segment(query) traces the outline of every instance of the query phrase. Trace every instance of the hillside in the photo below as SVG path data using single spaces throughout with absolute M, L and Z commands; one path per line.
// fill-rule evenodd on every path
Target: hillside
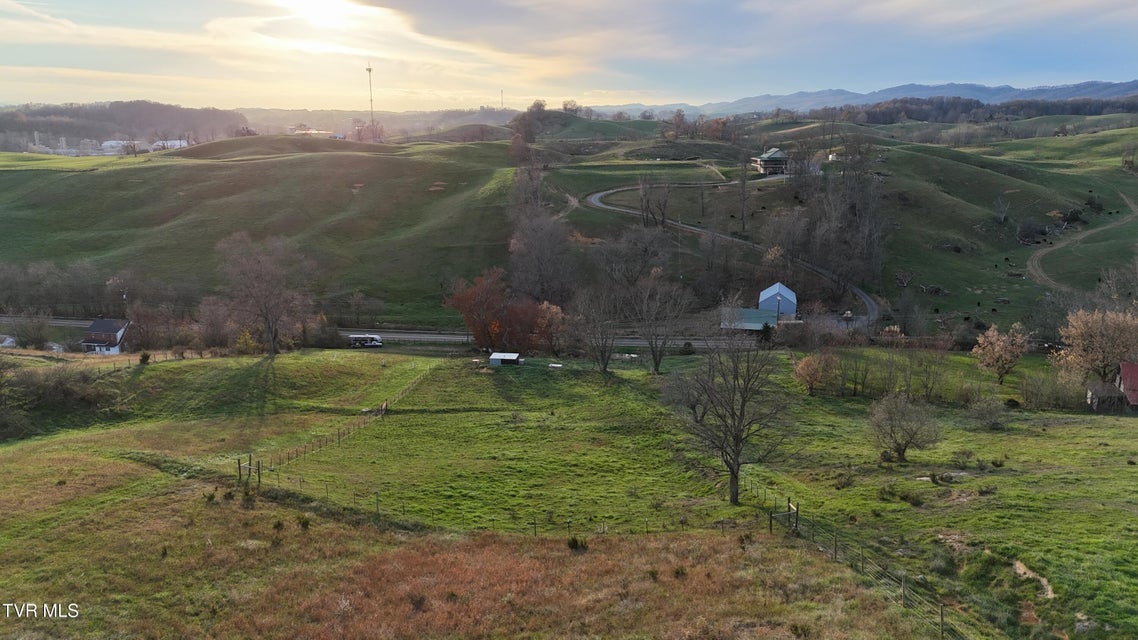
M 982 427 L 958 399 L 982 392 L 1026 400 L 1046 365 L 1031 357 L 999 387 L 964 353 L 937 358 L 937 418 L 944 426 L 944 441 L 930 450 L 912 451 L 910 463 L 884 463 L 866 437 L 868 397 L 811 396 L 787 380 L 798 428 L 791 456 L 746 467 L 742 506 L 728 506 L 713 468 L 680 434 L 678 417 L 659 405 L 658 380 L 635 362 L 620 362 L 607 377 L 580 360 L 537 360 L 518 368 L 481 369 L 461 357 L 344 351 L 304 351 L 276 357 L 169 360 L 102 373 L 101 384 L 115 389 L 116 404 L 92 426 L 0 445 L 10 489 L 0 496 L 0 583 L 29 602 L 77 602 L 81 616 L 64 620 L 5 620 L 0 635 L 215 635 L 219 637 L 337 637 L 384 621 L 392 637 L 561 634 L 749 638 L 754 629 L 821 638 L 936 638 L 940 602 L 953 629 L 984 638 L 1059 638 L 1090 620 L 1089 638 L 1128 637 L 1135 632 L 1137 580 L 1122 569 L 1135 550 L 1129 493 L 1138 441 L 1126 417 L 1034 410 L 1003 412 L 998 429 Z M 887 349 L 841 349 L 837 356 L 862 363 L 869 388 L 895 381 L 896 366 L 929 366 L 928 358 Z M 787 497 L 801 509 L 798 536 L 783 537 L 770 512 L 785 520 Z M 883 602 L 907 575 L 910 613 Z M 20 359 L 36 371 L 49 372 L 59 361 L 25 352 Z M 254 461 L 253 470 L 247 485 L 236 482 L 237 460 Z M 669 357 L 666 372 L 693 365 L 692 357 Z M 383 417 L 359 413 L 387 400 L 391 410 Z M 837 537 L 845 563 L 829 561 Z
M 125 392 L 121 415 L 94 428 L 0 446 L 9 488 L 0 498 L 0 583 L 22 601 L 76 603 L 79 616 L 69 619 L 5 619 L 0 636 L 128 637 L 154 635 L 285 638 L 371 635 L 379 624 L 388 638 L 580 635 L 612 637 L 750 637 L 753 631 L 827 639 L 918 638 L 912 622 L 858 582 L 849 570 L 794 542 L 741 523 L 758 509 L 725 507 L 711 483 L 684 464 L 672 421 L 649 394 L 642 371 L 627 369 L 608 379 L 573 361 L 560 371 L 538 366 L 510 372 L 478 371 L 459 359 L 335 351 L 284 355 L 274 360 L 243 358 L 161 362 L 107 376 Z M 236 484 L 236 460 L 251 454 L 262 461 L 261 483 Z M 392 398 L 392 412 L 381 420 L 358 411 Z M 586 548 L 570 549 L 570 536 L 584 541 Z
M 390 300 L 408 321 L 438 322 L 440 284 L 458 276 L 469 276 L 505 256 L 505 211 L 512 173 L 502 144 L 376 146 L 323 139 L 286 137 L 257 137 L 223 140 L 107 170 L 75 172 L 34 168 L 0 171 L 0 214 L 6 230 L 0 248 L 7 261 L 27 263 L 66 256 L 67 261 L 88 260 L 106 274 L 126 269 L 186 290 L 191 298 L 209 291 L 217 281 L 215 242 L 238 230 L 252 230 L 256 237 L 284 236 L 316 263 L 315 280 L 324 297 L 334 298 L 358 289 L 374 297 Z
M 144 274 L 154 285 L 140 289 L 165 289 L 187 308 L 218 285 L 214 244 L 235 231 L 251 229 L 256 237 L 284 236 L 315 263 L 316 294 L 330 314 L 342 313 L 353 291 L 387 303 L 377 322 L 453 327 L 458 317 L 439 306 L 445 284 L 507 262 L 508 209 L 513 176 L 503 129 L 490 129 L 497 142 L 415 142 L 381 145 L 293 136 L 235 138 L 139 158 L 62 158 L 24 154 L 4 156 L 0 164 L 0 215 L 7 232 L 0 241 L 6 262 L 27 265 L 50 259 L 61 268 L 84 261 L 94 273 L 84 287 L 97 290 L 115 273 Z M 562 211 L 584 238 L 610 235 L 633 220 L 576 206 L 591 192 L 670 176 L 681 182 L 711 182 L 736 176 L 739 157 L 759 147 L 811 145 L 821 172 L 841 173 L 842 163 L 825 162 L 826 153 L 848 139 L 870 139 L 876 151 L 872 168 L 888 229 L 887 251 L 881 273 L 858 283 L 895 303 L 905 297 L 931 318 L 956 323 L 1022 318 L 1033 313 L 1046 288 L 1026 276 L 1030 255 L 1067 237 L 1109 224 L 1130 211 L 1123 196 L 1138 200 L 1134 177 L 1119 166 L 1136 135 L 1128 116 L 1049 116 L 996 125 L 906 123 L 874 126 L 784 118 L 748 121 L 740 131 L 738 146 L 695 138 L 661 137 L 655 121 L 607 122 L 548 111 L 534 153 L 544 165 L 549 208 Z M 676 191 L 670 216 L 765 243 L 762 226 L 799 207 L 798 192 L 774 183 L 755 186 L 749 205 L 755 220 L 745 232 L 730 215 L 738 205 L 733 190 Z M 1129 261 L 1138 228 L 1126 224 L 1087 243 L 1064 245 L 1036 261 L 1062 287 L 1092 289 L 1105 265 Z M 1051 132 L 1062 126 L 1073 135 L 1013 139 L 999 127 Z M 487 133 L 477 124 L 438 135 L 461 140 Z M 636 194 L 628 191 L 613 202 L 637 208 Z M 1045 230 L 1022 243 L 1017 228 Z M 1079 210 L 1079 220 L 1065 225 L 1059 218 Z M 698 258 L 675 264 L 695 269 Z M 684 247 L 694 259 L 697 246 Z

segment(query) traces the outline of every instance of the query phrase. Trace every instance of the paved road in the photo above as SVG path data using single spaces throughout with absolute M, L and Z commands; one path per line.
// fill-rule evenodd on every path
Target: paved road
M 879 306 L 869 293 L 822 267 L 792 257 L 791 261 L 798 266 L 848 288 L 862 303 L 866 310 L 864 325 L 872 327 L 880 316 Z M 603 199 L 615 193 L 639 189 L 638 185 L 605 190 L 588 195 L 584 200 L 592 207 L 628 215 L 642 216 L 641 210 L 606 204 Z M 667 225 L 691 233 L 714 236 L 724 240 L 762 249 L 760 244 L 674 220 L 668 220 Z M 669 188 L 682 188 L 706 186 L 720 186 L 737 184 L 733 182 L 724 183 L 671 183 Z M 763 179 L 764 181 L 786 179 L 782 176 Z

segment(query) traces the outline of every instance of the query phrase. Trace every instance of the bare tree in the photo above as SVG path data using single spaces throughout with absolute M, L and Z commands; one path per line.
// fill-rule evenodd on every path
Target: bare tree
M 567 229 L 562 221 L 541 214 L 526 217 L 519 221 L 510 242 L 510 278 L 513 291 L 519 294 L 524 294 L 539 302 L 548 301 L 559 306 L 567 304 L 572 296 L 577 280 L 576 264 L 570 249 Z
M 14 338 L 18 346 L 22 348 L 41 350 L 45 348 L 48 340 L 48 331 L 50 315 L 45 312 L 28 309 L 13 318 L 11 326 Z
M 748 213 L 748 199 L 747 182 L 750 170 L 749 154 L 744 153 L 740 155 L 739 164 L 738 190 L 739 202 L 739 214 L 741 225 L 741 231 L 745 234 L 747 229 L 746 220 Z
M 901 462 L 907 462 L 906 454 L 909 449 L 929 449 L 941 440 L 941 430 L 926 404 L 912 401 L 901 392 L 892 392 L 876 402 L 870 407 L 869 434 L 870 440 L 890 456 Z
M 793 422 L 788 419 L 789 396 L 774 378 L 782 367 L 781 357 L 773 351 L 755 348 L 752 341 L 738 332 L 724 336 L 712 344 L 697 369 L 689 373 L 677 374 L 679 379 L 670 385 L 674 389 L 679 387 L 685 390 L 682 394 L 673 394 L 669 401 L 684 408 L 687 419 L 685 430 L 699 448 L 719 459 L 728 478 L 729 500 L 732 505 L 739 505 L 739 481 L 743 465 L 771 460 L 795 434 Z
M 599 267 L 613 284 L 624 290 L 630 289 L 643 279 L 649 277 L 655 270 L 663 267 L 667 262 L 670 250 L 670 240 L 667 234 L 659 229 L 633 226 L 624 231 L 619 238 L 602 246 L 598 252 Z
M 621 314 L 621 299 L 615 288 L 604 283 L 580 290 L 574 299 L 571 320 L 576 337 L 580 340 L 586 354 L 602 373 L 607 373 L 610 362 L 614 352 L 619 329 L 618 324 Z
M 794 366 L 793 375 L 795 379 L 806 387 L 808 396 L 814 396 L 817 390 L 826 386 L 835 378 L 838 365 L 838 357 L 831 353 L 820 353 L 804 356 Z
M 668 182 L 653 183 L 651 176 L 642 173 L 639 177 L 639 201 L 643 224 L 662 227 L 666 226 L 666 217 L 671 186 Z
M 679 284 L 663 281 L 659 273 L 641 281 L 629 292 L 625 309 L 629 319 L 636 325 L 640 338 L 646 341 L 650 352 L 652 373 L 660 374 L 660 367 L 669 345 L 677 337 L 682 319 L 693 304 L 691 294 Z
M 254 242 L 246 232 L 239 232 L 220 241 L 216 247 L 222 259 L 222 270 L 226 278 L 230 311 L 240 324 L 259 326 L 263 345 L 271 356 L 277 354 L 283 340 L 292 332 L 298 331 L 311 312 L 312 304 L 306 292 L 307 284 L 305 280 L 311 269 L 283 238 L 270 238 L 262 242 Z

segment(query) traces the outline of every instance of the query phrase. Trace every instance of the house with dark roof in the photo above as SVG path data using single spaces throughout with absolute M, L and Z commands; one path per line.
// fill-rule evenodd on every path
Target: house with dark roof
M 128 320 L 114 319 L 97 319 L 89 326 L 81 343 L 84 352 L 105 355 L 117 355 L 122 353 L 122 344 L 128 327 L 130 323 Z
M 772 148 L 759 156 L 751 159 L 753 165 L 758 171 L 767 175 L 785 174 L 788 170 L 789 160 L 789 155 L 778 148 Z

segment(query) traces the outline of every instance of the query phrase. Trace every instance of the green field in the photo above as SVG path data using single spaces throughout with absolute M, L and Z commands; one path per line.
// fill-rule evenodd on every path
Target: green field
M 492 541 L 495 554 L 530 545 L 519 538 L 532 534 L 561 541 L 576 534 L 592 544 L 578 570 L 603 572 L 575 588 L 606 590 L 615 566 L 667 625 L 692 623 L 679 613 L 697 593 L 676 599 L 652 585 L 686 566 L 699 573 L 690 588 L 726 596 L 710 608 L 729 606 L 704 623 L 715 629 L 746 609 L 772 625 L 867 627 L 850 637 L 914 637 L 892 612 L 854 585 L 848 574 L 818 558 L 753 530 L 753 551 L 741 555 L 735 539 L 698 531 L 751 519 L 762 505 L 728 508 L 715 483 L 684 462 L 687 457 L 673 418 L 654 400 L 653 380 L 637 367 L 606 377 L 575 361 L 555 370 L 536 362 L 513 370 L 478 370 L 467 359 L 315 350 L 266 360 L 247 358 L 166 361 L 107 375 L 126 392 L 115 417 L 89 428 L 0 445 L 0 462 L 10 487 L 0 499 L 0 583 L 15 601 L 76 603 L 79 619 L 2 621 L 0 636 L 35 634 L 99 637 L 145 636 L 156 634 L 287 637 L 322 618 L 291 615 L 299 601 L 339 590 L 354 572 L 427 545 L 436 558 L 484 547 L 479 530 L 514 535 Z M 623 635 L 657 628 L 651 616 L 626 618 L 613 598 L 584 628 Z M 262 489 L 235 484 L 238 458 L 268 461 L 308 448 L 309 453 L 282 465 L 262 467 Z M 501 602 L 480 603 L 477 615 L 499 615 L 557 633 L 559 622 L 524 612 L 498 612 Z M 863 622 L 837 622 L 849 614 L 832 597 L 876 610 Z M 381 418 L 359 413 L 392 398 L 391 413 Z M 556 594 L 536 594 L 535 614 L 556 603 Z M 448 588 L 421 586 L 441 607 Z M 798 594 L 767 604 L 777 587 Z M 436 623 L 412 623 L 408 638 Z M 441 622 L 444 635 L 463 628 Z M 365 624 L 349 614 L 338 623 Z M 406 597 L 391 606 L 409 607 Z
M 507 262 L 513 168 L 505 142 L 425 142 L 385 145 L 280 136 L 221 140 L 183 150 L 140 157 L 65 158 L 16 153 L 0 156 L 0 251 L 11 264 L 88 261 L 101 274 L 130 271 L 177 288 L 188 301 L 213 292 L 219 283 L 214 244 L 236 230 L 253 230 L 255 236 L 283 235 L 315 263 L 315 293 L 332 315 L 344 315 L 348 296 L 357 291 L 385 302 L 386 310 L 370 315 L 375 323 L 454 327 L 459 318 L 440 304 L 449 282 Z M 866 136 L 875 143 L 882 205 L 890 224 L 887 257 L 880 281 L 862 282 L 863 287 L 893 301 L 908 293 L 925 312 L 948 321 L 1004 322 L 1029 315 L 1047 291 L 1024 273 L 1030 254 L 1130 214 L 1122 195 L 1138 201 L 1138 182 L 1119 162 L 1138 135 L 1123 116 L 1098 118 L 1054 117 L 1011 123 L 1023 130 L 1066 126 L 1078 135 L 1000 141 L 959 148 L 899 141 L 918 132 L 918 124 L 868 128 L 847 123 L 755 122 L 741 139 L 787 145 L 812 134 L 822 149 L 841 144 L 842 136 Z M 546 165 L 544 182 L 549 200 L 583 236 L 605 238 L 631 222 L 613 214 L 568 206 L 595 191 L 636 184 L 643 176 L 654 182 L 710 182 L 734 177 L 740 155 L 757 149 L 698 139 L 665 139 L 656 135 L 656 122 L 599 122 L 557 113 L 534 150 Z M 764 242 L 759 229 L 773 214 L 795 210 L 794 191 L 754 185 L 747 230 L 731 214 L 738 208 L 730 188 L 701 195 L 692 189 L 676 189 L 669 204 L 669 217 Z M 1138 226 L 1128 225 L 1052 251 L 1040 264 L 1048 276 L 1074 289 L 1093 288 L 1103 267 L 1128 263 L 1138 236 Z M 1054 229 L 1035 244 L 1026 247 L 1016 239 L 1016 225 L 1027 222 Z M 1084 223 L 1062 229 L 1056 218 L 1073 209 L 1082 209 Z M 1001 224 L 994 213 L 997 200 L 1007 202 L 1009 219 Z M 439 139 L 467 139 L 477 133 L 466 126 Z M 637 194 L 615 196 L 613 203 L 636 206 Z M 896 285 L 897 274 L 912 276 L 909 292 Z M 1086 207 L 1090 197 L 1101 198 L 1101 214 Z
M 466 536 L 486 531 L 508 536 L 587 536 L 600 550 L 609 536 L 701 535 L 726 523 L 761 535 L 767 510 L 791 498 L 808 518 L 840 523 L 842 535 L 859 542 L 870 555 L 925 581 L 956 615 L 986 628 L 990 637 L 1048 637 L 1053 630 L 1073 629 L 1078 613 L 1126 634 L 1138 633 L 1138 579 L 1128 566 L 1135 552 L 1133 483 L 1138 444 L 1131 419 L 1056 412 L 1014 411 L 999 431 L 978 427 L 951 402 L 937 410 L 946 438 L 936 449 L 911 452 L 909 464 L 881 464 L 865 436 L 868 400 L 799 395 L 793 415 L 801 430 L 788 459 L 745 470 L 743 507 L 727 506 L 722 488 L 680 434 L 678 418 L 659 406 L 655 380 L 636 365 L 618 365 L 615 375 L 603 376 L 581 361 L 566 360 L 557 370 L 536 359 L 519 368 L 483 369 L 463 357 L 308 350 L 270 360 L 249 358 L 171 360 L 106 375 L 124 391 L 116 411 L 89 428 L 0 445 L 0 462 L 11 487 L 0 500 L 0 585 L 29 601 L 81 603 L 83 627 L 34 625 L 44 633 L 145 633 L 166 627 L 191 636 L 257 612 L 258 592 L 272 603 L 285 575 L 334 586 L 362 562 L 443 532 L 447 554 Z M 942 388 L 946 396 L 994 387 L 966 355 L 946 358 Z M 262 462 L 261 489 L 245 496 L 235 482 L 237 460 Z M 1031 359 L 997 391 L 1016 399 L 1025 377 L 1043 372 L 1045 362 Z M 869 349 L 873 379 L 902 354 Z M 1044 596 L 1038 579 L 1015 577 L 1015 560 L 1048 580 L 1055 597 Z M 359 413 L 386 400 L 392 405 L 384 418 Z M 665 369 L 687 366 L 690 358 L 665 360 Z M 975 453 L 961 465 L 953 461 L 961 449 Z M 953 481 L 930 482 L 929 477 L 956 472 Z

